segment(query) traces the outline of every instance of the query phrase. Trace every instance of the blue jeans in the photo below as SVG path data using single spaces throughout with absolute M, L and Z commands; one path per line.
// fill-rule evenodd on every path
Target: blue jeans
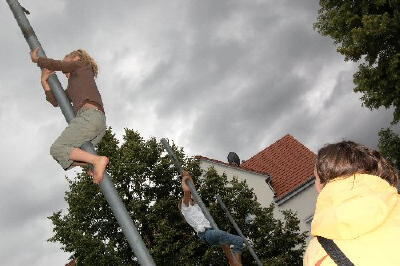
M 209 228 L 210 229 L 206 229 L 206 231 L 198 233 L 199 238 L 204 241 L 210 244 L 211 245 L 233 245 L 232 249 L 233 253 L 240 253 L 243 251 L 244 247 L 244 240 L 239 236 L 231 234 L 221 230 L 217 230 Z

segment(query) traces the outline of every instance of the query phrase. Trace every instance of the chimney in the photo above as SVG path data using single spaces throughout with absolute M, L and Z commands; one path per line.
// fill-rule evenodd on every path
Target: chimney
M 229 152 L 228 157 L 227 157 L 229 165 L 238 166 L 239 168 L 240 164 L 240 159 L 238 155 L 234 152 Z

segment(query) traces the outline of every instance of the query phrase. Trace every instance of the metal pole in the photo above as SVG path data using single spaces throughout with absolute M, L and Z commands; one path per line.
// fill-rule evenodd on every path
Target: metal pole
M 138 231 L 133 223 L 114 186 L 109 175 L 106 172 L 104 178 L 100 185 L 101 190 L 110 206 L 113 213 L 122 229 L 123 232 L 131 248 L 141 265 L 155 265 L 155 264 Z M 17 0 L 7 0 L 11 10 L 31 50 L 39 47 L 39 56 L 46 57 L 45 53 L 21 6 Z M 68 124 L 75 116 L 71 105 L 65 94 L 59 81 L 56 75 L 52 75 L 49 79 L 49 84 L 53 92 L 63 114 Z M 93 145 L 89 142 L 82 144 L 82 149 L 93 154 L 96 154 Z
M 194 199 L 197 203 L 201 209 L 203 213 L 214 229 L 218 229 L 218 227 L 213 218 L 206 207 L 198 193 L 192 181 L 192 180 L 187 181 L 189 187 L 191 190 L 192 195 Z M 161 141 L 172 160 L 179 173 L 182 175 L 183 169 L 181 164 L 169 144 L 167 140 L 163 138 Z
M 231 215 L 229 211 L 226 206 L 218 194 L 216 197 L 218 202 L 223 210 L 224 210 L 226 215 L 232 224 L 239 236 L 243 238 L 250 253 L 253 257 L 258 265 L 262 266 L 263 265 L 261 261 L 259 259 L 254 250 L 249 243 L 244 235 Z

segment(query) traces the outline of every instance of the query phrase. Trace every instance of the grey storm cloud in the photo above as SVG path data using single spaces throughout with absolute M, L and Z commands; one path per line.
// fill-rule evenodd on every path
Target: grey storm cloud
M 286 134 L 291 134 L 314 151 L 326 143 L 348 138 L 376 147 L 378 129 L 389 126 L 392 116 L 391 110 L 369 110 L 361 106 L 360 95 L 353 93 L 352 77 L 357 65 L 343 61 L 329 38 L 322 37 L 312 29 L 318 10 L 318 1 L 220 0 L 190 1 L 186 0 L 154 1 L 93 1 L 39 0 L 21 2 L 31 13 L 29 18 L 49 57 L 60 58 L 72 50 L 79 48 L 87 49 L 100 65 L 100 74 L 97 82 L 104 100 L 108 123 L 120 138 L 124 128 L 136 129 L 145 137 L 167 137 L 174 140 L 191 155 L 199 154 L 224 161 L 229 151 L 236 151 L 243 160 L 248 158 Z M 52 236 L 51 223 L 45 218 L 53 212 L 67 207 L 63 198 L 67 185 L 64 175 L 74 176 L 76 171 L 64 173 L 49 155 L 49 146 L 67 124 L 59 111 L 46 102 L 39 81 L 39 70 L 30 60 L 27 46 L 7 4 L 3 3 L 0 13 L 1 34 L 0 95 L 2 102 L 0 106 L 0 144 L 2 148 L 0 194 L 1 227 L 0 256 L 4 265 L 64 265 L 70 255 L 60 250 L 59 245 L 45 242 Z M 21 248 L 21 243 L 29 243 L 29 249 Z M 67 84 L 64 76 L 58 75 L 62 83 Z

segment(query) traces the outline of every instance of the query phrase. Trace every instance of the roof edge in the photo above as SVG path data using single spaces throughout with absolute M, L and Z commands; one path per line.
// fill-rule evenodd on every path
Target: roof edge
M 311 186 L 315 183 L 315 177 L 313 176 L 311 176 L 309 180 L 298 186 L 298 187 L 279 198 L 274 198 L 274 202 L 279 206 L 286 202 L 306 189 Z
M 279 142 L 286 138 L 290 138 L 292 139 L 308 150 L 310 152 L 315 155 L 315 153 L 311 150 L 304 144 L 301 142 L 296 138 L 292 135 L 291 134 L 287 134 L 285 135 L 271 144 L 255 154 L 248 159 L 243 162 L 247 163 L 246 162 L 251 160 L 255 157 L 262 153 L 269 148 L 275 145 Z
M 194 156 L 195 159 L 208 161 L 214 163 L 228 167 L 243 171 L 250 172 L 266 177 L 267 179 L 271 179 L 271 177 L 268 173 L 257 171 L 251 169 L 233 165 L 217 160 L 209 158 L 204 156 L 198 155 Z

